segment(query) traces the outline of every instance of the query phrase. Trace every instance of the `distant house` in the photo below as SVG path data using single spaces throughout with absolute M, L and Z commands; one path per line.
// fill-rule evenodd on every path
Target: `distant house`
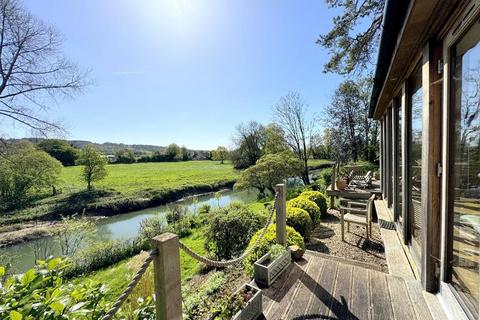
M 381 182 L 385 205 L 396 222 L 397 229 L 425 290 L 436 293 L 452 319 L 479 319 L 480 291 L 480 58 L 480 1 L 444 0 L 387 1 L 385 12 L 384 25 L 370 106 L 370 116 L 381 122 Z
M 109 163 L 115 163 L 117 160 L 117 156 L 112 154 L 107 154 L 109 155 L 105 155 L 106 158 Z

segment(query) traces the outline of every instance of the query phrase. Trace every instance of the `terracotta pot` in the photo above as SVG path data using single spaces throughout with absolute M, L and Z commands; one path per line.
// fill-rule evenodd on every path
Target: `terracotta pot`
M 336 188 L 339 190 L 345 190 L 347 186 L 347 182 L 344 180 L 337 180 L 336 183 Z

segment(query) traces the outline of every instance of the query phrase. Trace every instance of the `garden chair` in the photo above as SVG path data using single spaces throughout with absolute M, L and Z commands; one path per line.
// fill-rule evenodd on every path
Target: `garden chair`
M 349 176 L 349 186 L 351 187 L 355 187 L 366 188 L 371 187 L 372 183 L 372 180 L 373 176 L 372 171 L 368 171 L 365 175 L 355 175 L 353 169 Z
M 350 230 L 350 223 L 362 225 L 366 225 L 366 238 L 368 241 L 371 236 L 372 213 L 373 207 L 373 202 L 375 198 L 375 195 L 372 195 L 367 201 L 366 203 L 362 202 L 358 202 L 347 200 L 346 202 L 346 206 L 340 206 L 341 224 L 341 233 L 342 241 L 344 241 L 344 229 L 345 221 L 347 224 L 347 232 L 351 231 Z

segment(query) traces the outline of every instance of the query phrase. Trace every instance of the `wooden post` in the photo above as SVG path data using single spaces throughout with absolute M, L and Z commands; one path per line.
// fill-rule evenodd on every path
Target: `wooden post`
M 277 243 L 286 246 L 286 184 L 276 184 L 276 191 L 278 194 L 277 199 L 275 204 L 276 212 L 276 237 Z
M 154 278 L 156 302 L 156 318 L 160 320 L 182 320 L 182 307 L 181 284 L 180 268 L 179 241 L 178 236 L 172 233 L 164 233 L 152 239 L 153 246 L 159 250 L 153 261 L 154 265 Z
M 336 177 L 337 163 L 335 162 L 333 166 L 332 172 L 331 183 L 331 189 L 333 192 L 336 188 Z M 335 196 L 331 195 L 330 198 L 330 208 L 334 208 L 335 202 Z

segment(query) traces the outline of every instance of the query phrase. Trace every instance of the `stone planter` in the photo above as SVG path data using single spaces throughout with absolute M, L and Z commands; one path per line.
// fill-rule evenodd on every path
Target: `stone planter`
M 262 294 L 261 290 L 254 287 L 249 284 L 246 284 L 238 290 L 234 295 L 240 294 L 245 288 L 249 288 L 254 294 L 252 298 L 246 303 L 245 307 L 236 313 L 232 318 L 232 320 L 253 320 L 258 318 L 263 312 L 262 307 Z
M 268 287 L 274 282 L 289 265 L 291 262 L 291 253 L 288 247 L 285 252 L 275 259 L 267 264 L 266 263 L 270 257 L 270 253 L 267 253 L 254 263 L 254 278 L 257 283 L 264 285 Z

